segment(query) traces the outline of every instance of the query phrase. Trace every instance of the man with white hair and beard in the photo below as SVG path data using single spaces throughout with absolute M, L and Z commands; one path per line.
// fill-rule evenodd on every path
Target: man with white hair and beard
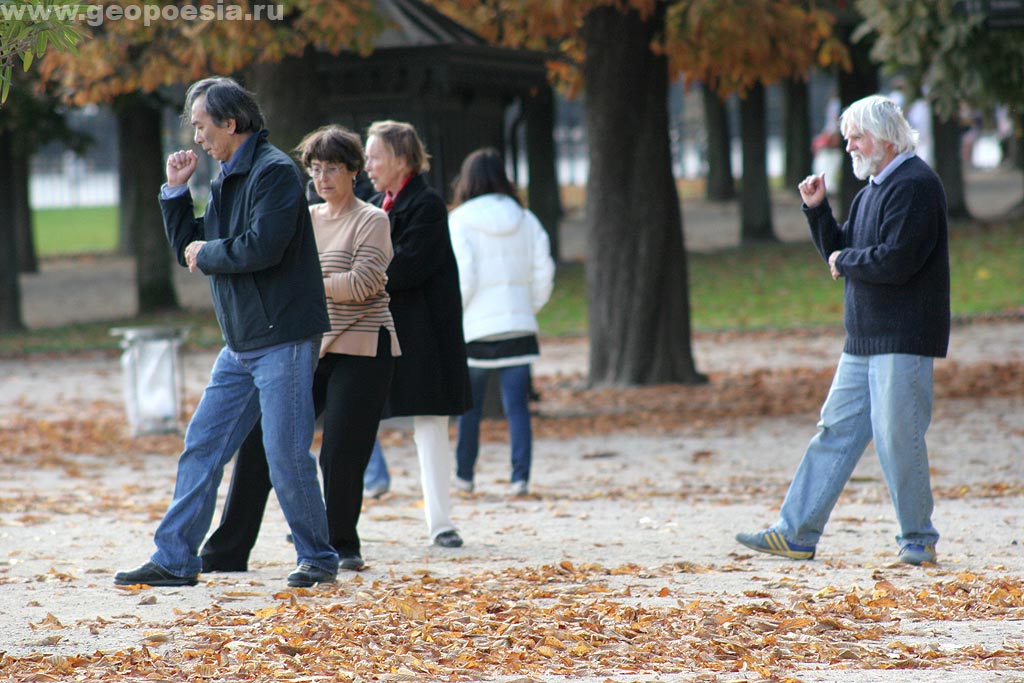
M 828 265 L 833 280 L 844 278 L 844 323 L 847 334 L 842 354 L 818 424 L 781 507 L 779 520 L 764 532 L 737 534 L 736 541 L 757 551 L 799 560 L 812 560 L 829 515 L 868 444 L 873 440 L 899 522 L 899 561 L 914 565 L 936 562 L 935 544 L 940 536 L 931 522 L 933 505 L 925 434 L 931 419 L 933 391 L 933 358 L 946 356 L 950 331 L 949 268 L 946 197 L 940 179 L 915 152 L 916 134 L 894 102 L 876 94 L 853 103 L 840 117 L 840 126 L 857 178 L 870 180 L 853 199 L 846 224 L 838 225 L 829 205 L 823 176 L 809 176 L 798 185 L 814 243 Z

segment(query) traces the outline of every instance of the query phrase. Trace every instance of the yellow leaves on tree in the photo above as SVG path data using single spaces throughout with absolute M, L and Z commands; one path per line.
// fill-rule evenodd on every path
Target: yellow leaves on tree
M 670 34 L 667 47 L 673 69 L 692 79 L 703 81 L 722 95 L 744 92 L 758 82 L 768 85 L 785 78 L 804 76 L 813 65 L 826 66 L 837 64 L 849 69 L 847 52 L 840 42 L 832 36 L 833 16 L 825 10 L 815 7 L 814 3 L 772 0 L 689 0 L 675 4 L 670 10 L 668 20 Z
M 95 20 L 77 55 L 51 52 L 41 63 L 41 74 L 60 83 L 73 104 L 110 101 L 119 94 L 154 91 L 161 87 L 190 82 L 206 76 L 233 74 L 252 63 L 280 60 L 288 55 L 300 55 L 309 45 L 334 53 L 346 48 L 366 52 L 381 22 L 372 11 L 372 0 L 350 0 L 342 4 L 325 0 L 297 0 L 274 4 L 274 13 L 268 13 L 268 6 L 243 0 L 231 4 L 239 10 L 229 18 L 225 15 L 223 4 L 214 0 L 202 0 L 196 3 L 173 3 L 179 8 L 190 7 L 207 10 L 207 15 L 167 11 L 170 4 L 149 0 L 138 4 L 142 18 L 146 8 L 160 9 L 159 18 L 149 20 L 124 18 Z
M 651 46 L 652 51 L 669 55 L 671 74 L 706 82 L 722 94 L 742 93 L 756 83 L 771 84 L 784 78 L 804 76 L 814 65 L 825 67 L 836 64 L 849 68 L 847 50 L 832 34 L 833 15 L 813 2 L 793 0 L 683 0 L 669 4 L 665 34 Z M 432 4 L 496 43 L 544 51 L 553 57 L 548 66 L 554 80 L 575 89 L 579 84 L 578 67 L 584 54 L 579 35 L 584 16 L 596 7 L 612 5 L 623 11 L 634 8 L 643 18 L 655 11 L 656 0 L 515 0 L 492 2 L 473 0 L 432 0 Z

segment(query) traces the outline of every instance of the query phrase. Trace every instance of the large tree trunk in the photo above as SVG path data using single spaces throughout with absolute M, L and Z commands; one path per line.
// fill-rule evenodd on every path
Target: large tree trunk
M 163 229 L 163 221 L 157 197 L 164 178 L 164 162 L 161 144 L 161 108 L 150 99 L 137 95 L 127 95 L 118 99 L 115 108 L 118 120 L 119 140 L 119 171 L 121 178 L 121 195 L 120 199 L 121 221 L 127 228 L 135 258 L 138 313 L 143 314 L 179 307 L 173 283 L 171 254 Z
M 711 201 L 730 201 L 736 199 L 736 189 L 731 160 L 731 138 L 727 106 L 717 93 L 705 85 L 701 87 L 707 144 L 706 152 L 708 167 L 706 190 L 706 198 Z
M 585 15 L 582 32 L 586 45 L 584 80 L 590 168 L 586 191 L 586 220 L 589 232 L 586 269 L 591 351 L 589 372 L 592 385 L 644 385 L 675 382 L 696 383 L 706 379 L 696 371 L 692 355 L 686 260 L 679 200 L 671 165 L 668 118 L 668 68 L 665 56 L 652 52 L 651 43 L 664 27 L 665 4 L 659 1 L 646 21 L 633 9 L 623 13 L 610 5 L 596 8 Z
M 741 242 L 745 244 L 770 241 L 775 241 L 773 230 L 771 196 L 767 168 L 767 137 L 765 119 L 766 110 L 764 86 L 758 82 L 747 92 L 746 97 L 741 100 L 740 109 L 743 160 L 742 183 L 740 194 L 741 206 L 741 219 L 740 234 Z
M 798 193 L 797 186 L 812 170 L 811 140 L 812 136 L 809 107 L 808 81 L 798 78 L 791 78 L 783 82 L 783 104 L 784 108 L 783 119 L 785 130 L 785 185 L 787 190 Z
M 24 330 L 21 313 L 18 249 L 12 248 L 1 248 L 0 253 L 0 333 Z M 15 185 L 12 162 L 15 133 L 0 126 L 0 188 L 9 188 Z M 0 244 L 15 245 L 17 240 L 14 217 L 13 197 L 11 193 L 0 190 Z
M 252 64 L 245 71 L 245 86 L 253 92 L 262 109 L 270 136 L 269 141 L 283 151 L 290 154 L 304 136 L 318 127 L 331 122 L 323 120 L 319 105 L 323 94 L 316 84 L 316 52 L 309 47 L 301 57 L 286 57 L 279 62 Z
M 18 140 L 13 140 L 10 163 L 12 183 L 10 187 L 12 215 L 16 237 L 16 246 L 20 273 L 38 273 L 39 266 L 34 239 L 29 187 L 30 171 L 30 149 Z
M 852 71 L 840 70 L 838 74 L 838 93 L 843 110 L 855 101 L 878 92 L 879 86 L 877 67 L 870 57 L 871 40 L 864 38 L 852 43 L 851 34 L 855 27 L 854 23 L 845 23 L 837 31 L 843 38 L 851 57 Z M 838 220 L 842 221 L 847 214 L 853 199 L 858 191 L 866 184 L 854 176 L 850 159 L 846 156 L 841 167 L 840 196 L 840 206 L 833 209 Z
M 528 201 L 530 208 L 537 216 L 547 232 L 549 237 L 552 256 L 556 262 L 560 261 L 560 236 L 559 225 L 562 215 L 562 209 L 556 170 L 556 157 L 553 133 L 555 120 L 554 97 L 551 88 L 546 85 L 524 98 L 524 110 L 526 118 L 526 141 L 529 169 Z
M 970 215 L 967 205 L 961 151 L 961 136 L 960 125 L 955 116 L 943 121 L 933 114 L 932 123 L 935 169 L 941 180 L 946 193 L 948 217 L 956 219 L 968 219 Z

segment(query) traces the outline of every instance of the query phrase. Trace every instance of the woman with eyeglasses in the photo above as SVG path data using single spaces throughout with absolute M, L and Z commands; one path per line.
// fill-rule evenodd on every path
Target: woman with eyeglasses
M 364 567 L 357 528 L 362 503 L 362 478 L 372 450 L 394 369 L 394 358 L 401 355 L 386 292 L 387 270 L 393 255 L 388 216 L 384 211 L 358 198 L 354 192 L 356 179 L 366 163 L 359 135 L 334 124 L 317 130 L 304 137 L 296 151 L 324 202 L 310 207 L 325 289 L 331 328 L 323 337 L 313 386 L 315 413 L 325 419 L 320 457 L 331 544 L 339 554 L 341 569 L 358 570 Z M 266 500 L 271 486 L 260 432 L 254 429 L 241 447 L 220 526 L 202 549 L 203 571 L 246 571 L 249 553 L 257 537 Z

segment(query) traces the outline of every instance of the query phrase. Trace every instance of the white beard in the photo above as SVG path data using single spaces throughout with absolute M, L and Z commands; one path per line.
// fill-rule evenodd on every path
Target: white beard
M 858 152 L 852 152 L 851 157 L 853 165 L 854 176 L 861 180 L 865 180 L 876 173 L 885 151 L 881 149 L 876 149 L 873 155 L 866 157 Z

